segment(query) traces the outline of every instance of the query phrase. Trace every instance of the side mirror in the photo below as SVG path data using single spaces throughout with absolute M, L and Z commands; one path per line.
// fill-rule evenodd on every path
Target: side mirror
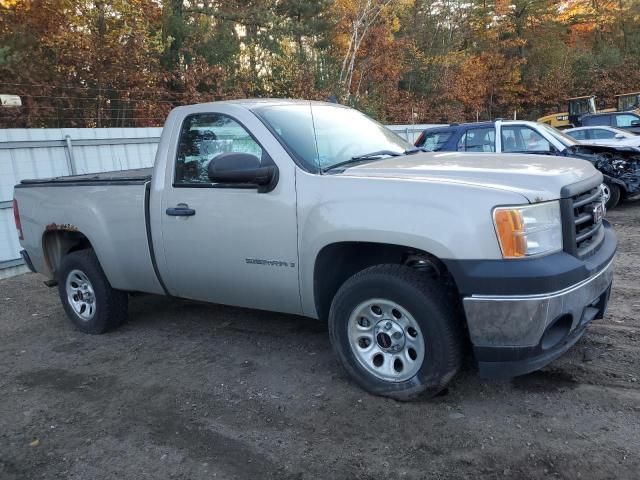
M 617 134 L 615 134 L 614 138 L 617 139 L 624 139 L 625 137 L 626 136 L 620 133 Z
M 208 174 L 209 180 L 213 183 L 232 186 L 239 185 L 257 186 L 259 192 L 264 193 L 271 191 L 277 185 L 278 171 L 276 165 L 261 165 L 260 159 L 253 155 L 245 153 L 233 152 L 229 152 L 220 155 L 211 160 L 208 167 Z
M 631 122 L 631 126 L 640 126 L 640 120 L 634 120 Z

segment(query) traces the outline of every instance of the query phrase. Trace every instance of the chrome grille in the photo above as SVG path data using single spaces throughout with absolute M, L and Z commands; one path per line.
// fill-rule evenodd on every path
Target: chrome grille
M 601 185 L 587 191 L 571 197 L 570 202 L 570 206 L 573 213 L 573 222 L 571 235 L 568 236 L 572 241 L 570 246 L 573 254 L 581 258 L 587 256 L 595 251 L 604 238 L 603 219 L 605 212 L 603 191 Z

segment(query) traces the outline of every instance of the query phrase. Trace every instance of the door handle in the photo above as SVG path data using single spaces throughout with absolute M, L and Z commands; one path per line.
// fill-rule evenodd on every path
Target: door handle
M 175 207 L 167 208 L 165 213 L 170 216 L 191 216 L 195 215 L 196 211 L 190 208 L 185 204 L 179 204 Z

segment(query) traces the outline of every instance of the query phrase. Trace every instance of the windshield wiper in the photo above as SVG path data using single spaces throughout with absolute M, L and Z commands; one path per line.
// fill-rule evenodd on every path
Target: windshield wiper
M 389 156 L 394 157 L 413 154 L 428 151 L 420 147 L 414 147 L 401 152 L 389 150 L 380 150 L 360 155 L 354 156 L 350 159 L 345 161 L 339 162 L 322 170 L 324 172 L 338 168 L 343 166 L 365 161 L 378 159 L 385 156 Z
M 407 153 L 406 151 L 402 153 L 390 150 L 380 150 L 356 156 L 352 157 L 351 160 L 362 160 L 375 158 L 383 156 L 393 156 L 391 157 L 400 156 Z
M 377 159 L 384 156 L 390 156 L 394 157 L 403 155 L 404 153 L 388 150 L 381 150 L 372 152 L 365 154 L 354 156 L 351 159 L 339 162 L 326 168 L 321 171 L 326 172 L 340 167 L 365 161 Z
M 407 155 L 409 155 L 422 152 L 426 152 L 431 153 L 432 151 L 427 149 L 423 147 L 415 147 L 405 150 L 404 154 Z

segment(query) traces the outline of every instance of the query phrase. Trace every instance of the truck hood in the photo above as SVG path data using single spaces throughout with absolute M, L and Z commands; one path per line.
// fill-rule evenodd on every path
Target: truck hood
M 462 183 L 489 188 L 505 190 L 521 194 L 531 202 L 554 200 L 560 198 L 563 187 L 601 174 L 587 161 L 572 158 L 541 155 L 515 154 L 497 154 L 450 152 L 417 153 L 416 154 L 373 161 L 369 163 L 348 167 L 340 174 L 344 176 L 371 177 L 410 180 Z

